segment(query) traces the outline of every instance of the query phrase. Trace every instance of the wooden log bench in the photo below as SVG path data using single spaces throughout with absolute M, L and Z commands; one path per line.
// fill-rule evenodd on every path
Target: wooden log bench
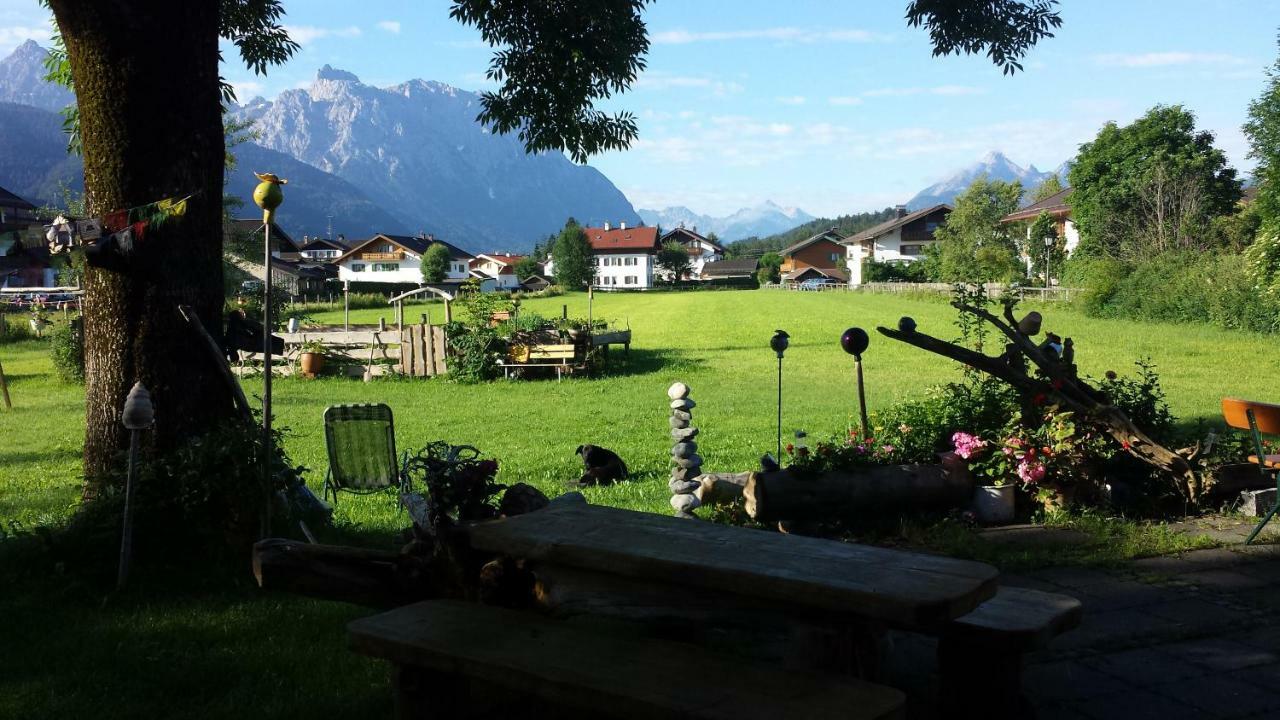
M 1077 626 L 1081 621 L 1082 609 L 1080 601 L 1072 597 L 1025 588 L 1001 587 L 994 598 L 986 601 L 974 611 L 949 623 L 939 635 L 938 656 L 940 686 L 939 695 L 944 707 L 954 708 L 958 716 L 979 716 L 993 718 L 1019 718 L 1027 716 L 1021 692 L 1021 670 L 1025 653 L 1045 648 L 1053 638 Z
M 417 603 L 349 624 L 350 647 L 361 654 L 392 662 L 399 718 L 464 718 L 486 710 L 494 717 L 566 717 L 563 708 L 575 709 L 590 718 L 699 718 L 737 720 L 793 718 L 850 720 L 903 717 L 904 696 L 899 691 L 855 679 L 775 669 L 712 653 L 690 644 L 648 639 L 622 638 L 549 620 L 531 612 L 521 612 L 459 601 L 437 600 Z M 474 682 L 482 692 L 495 686 L 521 697 L 519 710 L 480 707 L 469 687 Z M 538 712 L 537 701 L 547 704 L 545 716 Z
M 513 369 L 539 367 L 549 367 L 555 369 L 558 382 L 562 379 L 563 373 L 567 370 L 571 370 L 581 367 L 580 363 L 576 362 L 577 356 L 576 346 L 572 344 L 556 344 L 554 345 L 532 345 L 527 347 L 527 355 L 521 353 L 522 362 L 507 362 L 499 363 L 499 367 L 503 368 L 505 376 L 509 378 Z

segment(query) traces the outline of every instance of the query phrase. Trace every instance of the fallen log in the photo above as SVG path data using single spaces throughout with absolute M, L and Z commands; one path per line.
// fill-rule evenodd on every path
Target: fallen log
M 754 473 L 749 471 L 738 473 L 717 473 L 703 474 L 697 478 L 701 485 L 693 492 L 702 505 L 730 502 L 735 499 L 742 496 L 742 491 Z
M 938 464 L 868 466 L 844 472 L 828 472 L 814 475 L 788 468 L 771 472 L 753 473 L 743 488 L 746 513 L 755 520 L 768 523 L 779 521 L 814 522 L 838 519 L 859 511 L 931 505 L 941 507 L 961 505 L 970 501 L 973 491 L 973 481 L 962 462 Z
M 342 546 L 312 544 L 270 537 L 255 544 L 253 552 L 253 571 L 260 587 L 266 590 L 282 591 L 319 599 L 343 601 L 375 608 L 390 608 L 438 596 L 428 559 L 414 555 Z

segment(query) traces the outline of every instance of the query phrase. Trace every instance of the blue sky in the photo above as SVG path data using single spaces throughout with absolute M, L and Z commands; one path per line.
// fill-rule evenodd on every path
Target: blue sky
M 919 189 L 992 150 L 1001 150 L 1017 163 L 1047 169 L 1057 166 L 1109 119 L 1126 123 L 1156 103 L 1183 104 L 1195 112 L 1238 168 L 1249 170 L 1241 128 L 1248 101 L 1261 92 L 1265 68 L 1276 59 L 1280 0 L 1065 0 L 1061 7 L 1064 24 L 1057 37 L 1042 42 L 1026 60 L 1026 71 L 1009 78 L 981 57 L 932 58 L 925 31 L 908 28 L 902 18 L 907 0 L 854 1 L 659 0 L 645 13 L 653 43 L 647 69 L 633 90 L 602 104 L 607 109 L 627 109 L 638 115 L 641 139 L 632 149 L 594 157 L 591 162 L 613 180 L 639 208 L 682 204 L 700 212 L 721 214 L 768 199 L 821 215 L 872 209 L 903 201 Z M 366 83 L 385 86 L 413 78 L 435 79 L 466 89 L 484 89 L 489 52 L 476 33 L 449 20 L 447 0 L 287 0 L 288 24 L 304 47 L 292 61 L 263 79 L 230 62 L 224 72 L 238 85 L 242 100 L 309 84 L 317 68 L 325 63 L 354 72 Z M 47 16 L 35 0 L 0 0 L 0 55 L 27 39 L 48 40 Z

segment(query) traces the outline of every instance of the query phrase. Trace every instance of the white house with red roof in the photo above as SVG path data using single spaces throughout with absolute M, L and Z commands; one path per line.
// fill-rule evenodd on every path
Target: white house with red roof
M 479 253 L 471 263 L 472 270 L 495 280 L 497 289 L 517 289 L 521 287 L 520 281 L 516 274 L 515 269 L 516 264 L 523 260 L 525 256 L 496 252 L 491 254 Z
M 650 226 L 630 227 L 624 222 L 615 228 L 606 222 L 603 227 L 589 227 L 583 228 L 592 250 L 594 272 L 593 287 L 603 289 L 645 289 L 653 287 L 657 253 L 660 248 L 657 228 Z M 554 257 L 545 264 L 547 274 L 554 275 Z

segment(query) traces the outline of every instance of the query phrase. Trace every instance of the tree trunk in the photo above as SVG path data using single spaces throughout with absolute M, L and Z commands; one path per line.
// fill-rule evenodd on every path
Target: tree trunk
M 147 231 L 124 272 L 87 267 L 84 298 L 86 375 L 85 498 L 92 499 L 103 487 L 105 473 L 117 466 L 127 439 L 118 414 L 130 386 L 140 379 L 149 389 L 156 407 L 156 428 L 150 435 L 150 451 L 160 453 L 191 440 L 233 413 L 232 398 L 213 364 L 190 354 L 194 335 L 177 310 L 179 304 L 191 306 L 207 328 L 220 328 L 223 297 L 221 206 L 224 148 L 219 89 L 218 0 L 121 0 L 49 0 L 67 49 L 76 91 L 84 156 L 86 208 L 93 216 L 197 191 L 184 217 Z

